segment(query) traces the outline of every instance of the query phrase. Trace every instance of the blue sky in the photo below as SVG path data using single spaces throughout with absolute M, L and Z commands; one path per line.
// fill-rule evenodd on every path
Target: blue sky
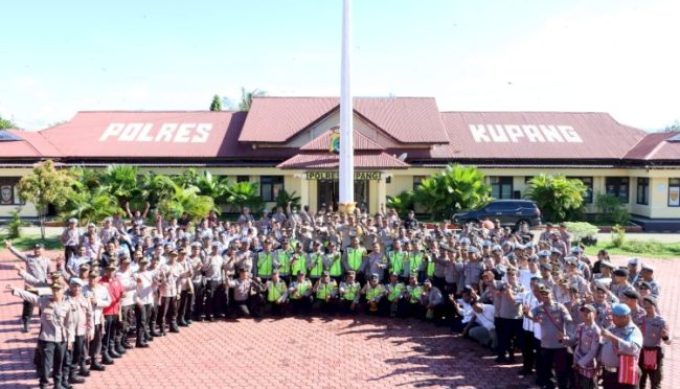
M 242 87 L 265 90 L 269 95 L 339 95 L 341 0 L 172 1 L 58 2 L 46 1 L 12 2 L 3 6 L 3 22 L 0 27 L 0 116 L 12 118 L 21 128 L 36 129 L 71 118 L 78 110 L 153 109 L 206 109 L 214 93 L 237 100 Z M 658 129 L 679 119 L 680 53 L 676 46 L 680 36 L 675 19 L 680 12 L 679 0 L 553 0 L 549 1 L 353 0 L 353 89 L 356 96 L 435 96 L 441 110 L 508 110 L 607 111 L 621 122 L 647 129 Z

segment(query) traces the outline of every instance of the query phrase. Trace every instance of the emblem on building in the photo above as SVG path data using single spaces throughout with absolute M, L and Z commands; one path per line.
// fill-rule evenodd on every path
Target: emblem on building
M 332 154 L 333 153 L 339 154 L 340 150 L 340 138 L 339 127 L 335 127 L 331 129 L 331 132 L 329 146 L 329 150 Z

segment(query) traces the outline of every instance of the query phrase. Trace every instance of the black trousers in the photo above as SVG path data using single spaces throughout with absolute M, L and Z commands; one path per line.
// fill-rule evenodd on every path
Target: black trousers
M 298 315 L 306 315 L 310 313 L 311 309 L 311 299 L 308 297 L 304 297 L 297 299 L 290 299 L 290 307 L 293 314 Z
M 221 312 L 221 305 L 220 300 L 224 300 L 224 297 L 220 298 L 220 293 L 218 293 L 218 289 L 225 290 L 219 287 L 223 284 L 218 281 L 207 281 L 204 294 L 205 296 L 205 306 L 201 308 L 201 312 L 202 310 L 208 318 L 213 317 L 217 315 Z
M 108 353 L 109 350 L 115 348 L 115 341 L 117 334 L 119 330 L 118 321 L 118 315 L 104 315 L 104 333 L 102 341 L 102 353 Z
M 64 249 L 64 261 L 66 261 L 67 263 L 71 256 L 76 255 L 78 255 L 78 246 L 65 246 Z
M 513 319 L 497 317 L 495 320 L 498 343 L 497 353 L 498 357 L 505 358 L 508 354 L 512 359 L 514 356 L 514 349 L 522 335 L 522 319 Z
M 126 343 L 128 342 L 128 334 L 132 326 L 132 322 L 134 314 L 135 305 L 121 306 L 121 313 L 118 324 L 119 328 L 118 337 L 117 335 L 116 341 Z
M 199 319 L 205 312 L 205 284 L 202 282 L 193 282 L 194 296 L 192 303 L 191 314 L 190 318 Z
M 191 320 L 191 308 L 193 297 L 194 295 L 188 290 L 181 291 L 178 309 L 178 318 L 180 322 L 186 322 Z
M 89 342 L 88 349 L 89 357 L 92 364 L 96 363 L 96 356 L 101 353 L 102 350 L 103 328 L 102 324 L 97 324 L 94 328 L 94 335 L 93 339 Z
M 62 382 L 62 367 L 64 362 L 66 350 L 66 342 L 51 342 L 39 340 L 38 343 L 38 353 L 40 360 L 40 365 L 38 370 L 39 380 L 40 384 L 47 385 L 51 373 L 51 369 L 54 368 L 53 374 L 55 383 L 59 383 Z
M 610 372 L 606 371 L 603 373 L 603 377 L 602 389 L 637 389 L 639 385 L 632 385 L 620 384 L 618 381 L 618 372 Z
M 136 340 L 137 344 L 144 343 L 148 341 L 150 337 L 150 322 L 151 312 L 153 308 L 153 304 L 148 304 L 144 305 L 135 305 L 136 329 Z
M 84 354 L 85 336 L 76 336 L 74 341 L 71 346 L 69 351 L 67 346 L 64 356 L 62 375 L 62 382 L 66 384 L 70 376 L 75 375 L 79 367 L 84 367 Z
M 557 388 L 564 389 L 568 388 L 570 377 L 572 370 L 571 365 L 569 362 L 569 355 L 566 348 L 551 349 L 545 348 L 541 348 L 540 353 L 541 362 L 539 366 L 537 382 L 539 386 L 550 389 L 555 387 L 555 383 L 553 380 L 553 368 L 557 379 Z
M 646 388 L 646 383 L 649 378 L 651 389 L 660 389 L 663 376 L 662 372 L 663 362 L 664 357 L 662 347 L 656 347 L 657 351 L 657 370 L 647 370 L 643 368 L 642 355 L 640 358 L 640 365 L 641 373 L 639 387 L 642 389 Z
M 34 308 L 34 304 L 31 303 L 26 301 L 23 301 L 22 311 L 21 318 L 22 323 L 28 323 L 30 320 L 33 314 Z
M 521 346 L 523 361 L 523 372 L 530 373 L 537 369 L 537 356 L 539 355 L 540 347 L 540 341 L 534 337 L 534 331 L 528 331 L 522 330 Z
M 248 317 L 252 314 L 251 313 L 248 300 L 245 300 L 241 301 L 234 301 L 234 311 L 237 317 L 238 316 Z
M 176 328 L 177 324 L 177 299 L 175 295 L 170 297 L 161 297 L 161 305 L 160 305 L 157 317 L 157 324 L 162 333 L 165 329 L 166 320 L 171 328 Z

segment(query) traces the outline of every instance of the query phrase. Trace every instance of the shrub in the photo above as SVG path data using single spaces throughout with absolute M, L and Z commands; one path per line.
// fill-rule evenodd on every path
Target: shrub
M 587 242 L 591 243 L 595 241 L 599 228 L 592 224 L 585 222 L 565 222 L 568 231 L 573 234 L 573 240 L 576 242 Z
M 625 241 L 625 228 L 619 225 L 614 225 L 611 231 L 611 238 L 612 246 L 616 248 L 620 248 L 624 245 Z
M 11 217 L 9 221 L 7 226 L 8 234 L 8 239 L 15 239 L 20 237 L 21 233 L 20 228 L 22 227 L 23 223 L 19 215 L 21 210 L 22 209 L 18 207 L 9 213 Z
M 617 196 L 606 194 L 598 194 L 596 198 L 596 207 L 598 211 L 600 223 L 607 223 L 617 225 L 628 225 L 630 220 L 630 215 L 621 200 Z
M 404 191 L 395 197 L 387 196 L 387 207 L 394 208 L 401 218 L 405 218 L 407 215 L 409 210 L 414 210 L 415 204 L 415 193 L 412 191 Z
M 587 189 L 583 182 L 577 179 L 569 179 L 561 175 L 556 176 L 541 174 L 531 179 L 529 183 L 529 188 L 527 193 L 527 197 L 536 202 L 546 219 L 555 222 L 560 222 L 568 219 L 582 208 L 583 204 L 583 196 Z

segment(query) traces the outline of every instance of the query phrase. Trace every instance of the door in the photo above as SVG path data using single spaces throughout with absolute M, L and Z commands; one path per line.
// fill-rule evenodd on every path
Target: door
M 339 199 L 339 181 L 320 180 L 317 184 L 317 209 L 321 209 L 322 207 L 331 208 L 336 212 Z M 359 208 L 367 208 L 369 201 L 369 181 L 363 181 L 355 180 L 354 185 L 354 200 Z

